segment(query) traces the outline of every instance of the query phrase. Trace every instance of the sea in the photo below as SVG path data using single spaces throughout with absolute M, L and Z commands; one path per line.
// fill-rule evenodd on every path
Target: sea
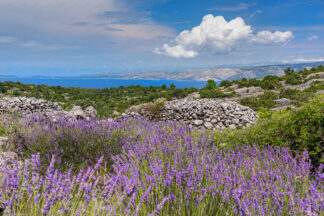
M 18 81 L 25 84 L 29 84 L 55 86 L 69 87 L 92 88 L 100 89 L 109 88 L 115 88 L 120 86 L 124 86 L 124 87 L 128 86 L 137 85 L 149 87 L 151 85 L 155 87 L 161 86 L 165 84 L 168 88 L 172 83 L 178 88 L 185 88 L 194 87 L 198 89 L 202 88 L 206 85 L 206 81 L 190 81 L 168 80 L 133 80 L 115 79 L 111 79 L 77 78 L 30 78 L 8 77 L 0 77 L 0 82 L 8 81 L 12 81 L 16 82 Z

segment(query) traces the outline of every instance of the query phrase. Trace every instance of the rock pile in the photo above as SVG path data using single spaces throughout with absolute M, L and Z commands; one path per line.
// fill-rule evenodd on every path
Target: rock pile
M 251 97 L 255 97 L 264 94 L 264 90 L 260 87 L 251 86 L 251 87 L 236 88 L 234 89 L 235 95 L 225 98 L 225 100 L 229 101 L 233 101 L 240 100 L 244 98 Z M 224 89 L 223 93 L 230 93 L 229 89 Z M 231 89 L 233 88 L 231 87 L 230 87 Z M 237 86 L 236 84 L 235 87 Z
M 22 97 L 5 97 L 0 99 L 0 113 L 13 112 L 19 112 L 22 114 L 26 115 L 36 113 L 45 113 L 62 112 L 62 108 L 57 104 L 59 103 L 55 103 L 41 99 Z
M 286 98 L 279 98 L 281 99 L 274 100 L 274 103 L 279 106 L 286 106 L 290 104 L 291 102 L 291 100 Z
M 22 97 L 5 97 L 0 99 L 0 114 L 5 114 L 8 112 L 17 112 L 23 115 L 37 114 L 42 114 L 46 116 L 51 117 L 62 116 L 79 119 L 90 118 L 96 118 L 97 112 L 94 107 L 90 106 L 83 111 L 80 106 L 74 106 L 70 112 L 64 111 L 61 106 L 57 103 L 41 99 Z
M 200 129 L 204 128 L 209 129 L 215 129 L 219 130 L 227 128 L 235 129 L 236 128 L 242 128 L 250 125 L 254 123 L 258 117 L 255 111 L 254 111 L 248 107 L 244 106 L 232 101 L 225 101 L 214 99 L 206 99 L 196 100 L 189 98 L 165 102 L 163 109 L 161 111 L 159 120 L 166 121 L 171 121 L 175 120 L 183 124 L 187 124 L 191 127 Z M 126 112 L 126 114 L 131 115 L 141 115 L 146 117 L 151 115 L 148 113 L 138 112 L 134 112 L 134 109 L 130 109 L 131 112 Z
M 291 105 L 291 100 L 286 98 L 279 98 L 281 99 L 274 100 L 274 103 L 279 107 L 271 108 L 270 111 L 276 111 L 285 110 L 289 107 L 290 108 L 297 108 L 293 105 Z

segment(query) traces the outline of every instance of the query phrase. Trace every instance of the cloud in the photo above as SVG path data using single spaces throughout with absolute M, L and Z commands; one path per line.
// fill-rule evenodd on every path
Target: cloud
M 203 17 L 203 19 L 199 26 L 192 28 L 191 31 L 187 30 L 183 31 L 169 44 L 165 44 L 160 48 L 155 49 L 156 53 L 178 58 L 191 58 L 196 57 L 200 52 L 213 53 L 227 53 L 244 45 L 265 44 L 284 43 L 294 37 L 291 31 L 282 32 L 278 31 L 273 32 L 267 31 L 261 31 L 254 35 L 251 26 L 245 24 L 244 20 L 239 17 L 228 22 L 221 16 L 214 16 L 210 14 Z
M 162 48 L 163 49 L 157 49 L 154 51 L 158 54 L 165 54 L 172 57 L 179 58 L 183 57 L 184 58 L 192 58 L 198 55 L 199 54 L 195 51 L 191 50 L 186 50 L 186 48 L 180 44 L 176 45 L 172 47 L 167 44 L 164 44 Z
M 324 61 L 324 58 L 316 58 L 310 59 L 301 58 L 297 59 L 294 61 L 302 63 L 305 62 L 320 62 Z
M 15 38 L 7 36 L 0 36 L 0 43 L 11 43 L 15 42 Z
M 289 39 L 293 38 L 293 36 L 292 32 L 288 31 L 284 32 L 276 31 L 273 33 L 269 31 L 260 31 L 255 35 L 251 37 L 251 40 L 254 42 L 262 44 L 282 43 L 284 43 L 288 41 Z
M 249 5 L 245 3 L 241 3 L 233 7 L 217 7 L 206 9 L 208 10 L 223 11 L 227 11 L 231 12 L 236 11 L 247 10 Z
M 23 41 L 18 39 L 18 38 L 7 36 L 0 36 L 0 44 L 2 43 L 9 44 L 9 43 L 17 46 L 29 48 L 36 48 L 50 50 L 54 50 L 69 49 L 73 49 L 80 48 L 77 46 L 68 46 L 60 44 L 48 44 L 42 43 L 35 41 Z
M 251 19 L 252 18 L 258 14 L 262 14 L 262 11 L 261 10 L 257 10 L 255 11 L 251 14 L 249 18 Z
M 76 40 L 73 38 L 96 38 L 101 37 L 109 40 L 118 41 L 122 39 L 133 39 L 133 38 L 145 40 L 148 38 L 158 38 L 167 34 L 169 38 L 174 36 L 174 30 L 154 22 L 151 17 L 151 12 L 148 11 L 136 12 L 130 7 L 126 0 L 56 0 L 52 1 L 40 0 L 0 0 L 0 6 L 1 10 L 0 17 L 0 28 L 14 29 L 16 36 L 20 29 L 28 29 L 27 33 L 29 38 L 36 37 L 35 33 L 48 35 L 54 38 L 70 38 L 71 42 Z M 129 34 L 130 31 L 137 34 Z M 126 28 L 131 28 L 128 32 Z M 13 26 L 16 28 L 11 28 Z
M 150 22 L 150 16 L 151 14 L 152 13 L 143 11 L 144 12 L 126 11 L 106 11 L 103 13 L 96 16 L 101 19 L 106 19 L 111 20 L 111 23 L 116 24 L 137 24 L 141 23 Z
M 320 37 L 316 35 L 312 35 L 308 37 L 308 40 L 311 41 L 315 39 L 318 39 Z
M 125 39 L 132 39 L 145 40 L 149 41 L 154 40 L 154 39 L 159 41 L 163 38 L 164 39 L 165 38 L 170 39 L 170 38 L 175 36 L 174 31 L 174 30 L 168 27 L 151 23 L 145 23 L 143 24 L 117 24 L 109 25 L 107 32 L 109 32 L 109 35 L 114 37 L 116 40 Z M 114 29 L 116 30 L 111 30 Z

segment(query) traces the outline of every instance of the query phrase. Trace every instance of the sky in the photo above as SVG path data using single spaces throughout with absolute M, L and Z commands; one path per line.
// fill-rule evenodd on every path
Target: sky
M 90 0 L 0 0 L 0 75 L 32 76 L 36 75 L 51 76 L 75 76 L 93 74 L 157 71 L 171 71 L 187 69 L 207 68 L 237 65 L 256 65 L 316 61 L 324 61 L 324 0 L 248 0 L 244 1 L 226 0 Z

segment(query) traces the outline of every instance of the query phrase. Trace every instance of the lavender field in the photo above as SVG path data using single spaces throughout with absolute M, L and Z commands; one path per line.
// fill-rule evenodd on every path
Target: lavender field
M 16 150 L 22 158 L 28 158 L 23 163 L 19 161 L 9 164 L 1 164 L 0 171 L 1 204 L 5 215 L 212 215 L 324 215 L 324 186 L 323 163 L 314 172 L 307 151 L 294 154 L 287 148 L 279 147 L 261 147 L 256 144 L 238 145 L 229 145 L 221 142 L 221 135 L 208 131 L 197 131 L 173 122 L 167 123 L 157 123 L 138 118 L 124 118 L 117 121 L 101 120 L 88 120 L 68 121 L 62 118 L 55 121 L 38 116 L 25 118 L 9 117 L 2 122 L 2 126 L 6 128 L 17 144 Z

